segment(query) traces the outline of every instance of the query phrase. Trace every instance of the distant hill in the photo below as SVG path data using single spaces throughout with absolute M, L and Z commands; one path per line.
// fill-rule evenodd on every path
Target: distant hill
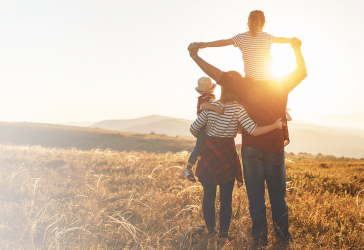
M 292 128 L 289 130 L 291 143 L 285 147 L 285 151 L 294 153 L 305 152 L 312 154 L 316 154 L 320 153 L 326 155 L 333 155 L 339 157 L 343 156 L 348 157 L 360 158 L 364 158 L 364 137 L 341 133 L 342 132 L 334 133 L 329 130 L 326 132 L 320 132 L 312 130 L 304 129 L 296 129 Z
M 112 120 L 107 120 L 95 123 L 89 127 L 95 128 L 97 127 L 99 128 L 111 130 L 129 131 L 129 129 L 136 130 L 132 127 L 158 122 L 165 120 L 170 120 L 172 119 L 178 121 L 184 121 L 191 124 L 193 122 L 189 120 L 188 120 L 170 117 L 157 115 L 152 115 L 148 116 L 134 119 Z M 181 135 L 178 133 L 176 134 L 168 134 L 171 135 Z M 150 131 L 148 131 L 144 133 L 149 133 L 153 130 L 148 130 Z M 144 129 L 143 127 L 140 128 Z
M 135 126 L 134 126 L 129 127 L 121 129 L 124 131 L 131 132 L 143 133 L 148 134 L 152 131 L 159 134 L 164 134 L 176 136 L 177 135 L 189 137 L 193 137 L 192 136 L 189 130 L 192 122 L 187 120 L 177 119 L 167 119 L 161 121 L 153 122 Z
M 164 134 L 174 136 L 178 136 L 193 137 L 189 131 L 190 125 L 192 124 L 193 120 L 182 119 L 165 116 L 155 115 L 148 116 L 134 119 L 114 120 L 107 120 L 96 123 L 89 127 L 95 128 L 99 128 L 111 130 L 116 130 L 128 132 L 132 132 L 149 134 L 152 132 L 159 134 Z
M 323 133 L 345 134 L 349 134 L 349 133 L 339 130 L 337 130 L 337 129 L 324 126 L 322 126 L 314 124 L 306 123 L 292 122 L 288 122 L 289 131 L 298 130 L 308 130 Z
M 136 119 L 114 120 L 107 120 L 96 123 L 90 126 L 100 128 L 100 129 L 81 127 L 70 127 L 57 125 L 22 123 L 0 123 L 0 143 L 5 143 L 39 145 L 47 147 L 74 147 L 87 150 L 94 148 L 109 148 L 117 150 L 142 150 L 152 152 L 165 152 L 170 151 L 175 152 L 186 149 L 192 151 L 194 144 L 194 139 L 190 133 L 189 128 L 193 120 L 174 118 L 166 116 L 153 115 Z M 289 130 L 291 142 L 285 149 L 286 152 L 292 152 L 296 154 L 300 152 L 304 152 L 316 155 L 319 153 L 326 155 L 340 156 L 359 158 L 364 158 L 364 130 L 358 128 L 326 126 L 297 121 L 293 121 L 289 123 Z M 236 142 L 241 144 L 241 137 L 237 136 Z M 160 135 L 150 135 L 152 131 Z M 178 135 L 186 138 L 175 138 Z
M 332 124 L 336 124 L 336 125 L 340 124 L 340 126 L 344 126 L 350 124 L 355 124 L 356 126 L 364 128 L 364 112 L 359 112 L 355 113 L 335 114 L 331 114 L 321 115 L 323 114 L 317 115 L 310 115 L 311 119 L 327 125 Z
M 292 130 L 301 129 L 308 130 L 325 133 L 329 133 L 347 135 L 351 135 L 364 137 L 364 129 L 356 128 L 352 127 L 348 127 L 328 126 L 315 124 L 298 121 L 293 121 L 288 123 L 289 129 Z
M 297 121 L 293 121 L 289 123 L 289 130 L 291 142 L 285 149 L 288 152 L 292 152 L 296 154 L 300 152 L 306 152 L 312 154 L 318 154 L 333 155 L 338 157 L 342 156 L 360 158 L 364 157 L 364 129 L 346 127 L 324 126 L 311 123 Z M 148 134 L 152 131 L 158 134 L 164 134 L 174 136 L 179 135 L 193 138 L 189 131 L 190 124 L 194 121 L 156 115 L 134 119 L 122 120 L 111 120 L 99 122 L 90 127 L 98 127 L 106 129 L 112 129 L 124 131 Z M 237 137 L 236 142 L 241 144 L 241 138 Z
M 327 126 L 327 128 L 332 128 L 338 131 L 340 131 L 346 134 L 348 134 L 364 137 L 364 129 L 357 128 L 351 127 L 339 127 Z
M 0 144 L 28 145 L 40 145 L 44 147 L 60 147 L 58 148 L 72 147 L 83 150 L 89 150 L 94 148 L 118 150 L 119 151 L 133 151 L 162 152 L 179 152 L 183 150 L 192 151 L 195 144 L 195 139 L 191 138 L 186 138 L 180 137 L 178 138 L 165 135 L 149 135 L 92 128 L 72 127 L 57 125 L 29 123 L 14 123 L 0 122 Z
M 91 125 L 96 123 L 97 122 L 92 122 L 86 121 L 84 122 L 70 122 L 58 123 L 57 125 L 73 126 L 82 127 L 87 127 Z

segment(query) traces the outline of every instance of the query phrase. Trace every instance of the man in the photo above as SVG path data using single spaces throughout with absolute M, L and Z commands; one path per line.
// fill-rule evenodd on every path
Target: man
M 255 137 L 251 136 L 245 131 L 242 132 L 242 155 L 244 176 L 249 202 L 249 209 L 252 220 L 252 231 L 255 245 L 267 246 L 267 224 L 265 200 L 265 182 L 267 184 L 277 242 L 283 246 L 288 246 L 288 242 L 292 237 L 289 231 L 288 207 L 285 200 L 286 188 L 286 174 L 284 148 L 289 142 L 287 123 L 285 112 L 288 99 L 288 95 L 307 75 L 305 62 L 301 50 L 301 46 L 302 42 L 297 38 L 293 38 L 291 44 L 296 57 L 296 69 L 290 74 L 275 80 L 255 82 L 251 79 L 242 77 L 239 73 L 234 71 L 224 72 L 206 62 L 198 56 L 198 52 L 199 48 L 197 43 L 190 44 L 189 49 L 190 55 L 200 68 L 218 84 L 236 92 L 240 96 L 238 102 L 244 106 L 250 116 L 258 126 L 263 126 L 271 124 L 281 117 L 284 125 L 283 130 L 275 130 L 267 134 Z

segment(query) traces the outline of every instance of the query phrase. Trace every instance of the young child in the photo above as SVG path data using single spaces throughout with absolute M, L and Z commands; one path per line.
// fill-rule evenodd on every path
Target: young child
M 211 79 L 208 77 L 201 77 L 198 81 L 198 87 L 196 87 L 196 91 L 201 95 L 198 97 L 197 110 L 197 116 L 199 116 L 203 109 L 208 110 L 214 111 L 220 115 L 224 113 L 223 109 L 219 106 L 212 105 L 209 103 L 216 101 L 215 96 L 213 93 L 217 85 L 212 83 Z M 200 152 L 201 147 L 205 137 L 205 132 L 206 126 L 204 125 L 198 133 L 196 144 L 194 149 L 189 158 L 186 168 L 182 170 L 182 174 L 191 182 L 196 182 L 192 168 L 196 162 Z
M 253 10 L 248 17 L 248 27 L 249 31 L 237 35 L 229 39 L 205 43 L 199 43 L 199 48 L 214 47 L 233 45 L 241 50 L 243 56 L 245 77 L 249 77 L 255 80 L 266 80 L 274 78 L 271 69 L 273 61 L 271 54 L 271 44 L 276 43 L 282 44 L 291 42 L 291 38 L 275 37 L 263 31 L 263 28 L 265 24 L 265 19 L 264 12 L 259 10 Z

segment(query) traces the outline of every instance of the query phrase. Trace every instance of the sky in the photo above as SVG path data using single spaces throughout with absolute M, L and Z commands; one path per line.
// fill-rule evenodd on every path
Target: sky
M 364 85 L 361 72 L 364 66 L 364 33 L 362 32 L 364 1 L 312 0 L 301 1 L 279 0 L 232 1 L 194 0 L 177 1 L 173 0 L 74 0 L 50 1 L 0 0 L 0 121 L 34 122 L 47 123 L 97 121 L 109 119 L 130 119 L 155 114 L 195 120 L 198 94 L 194 91 L 199 77 L 206 76 L 188 55 L 187 46 L 192 42 L 205 42 L 230 38 L 245 31 L 249 12 L 256 9 L 265 11 L 266 21 L 265 31 L 275 36 L 296 37 L 302 40 L 302 51 L 307 65 L 308 77 L 290 93 L 288 105 L 293 119 L 316 123 L 364 127 Z M 232 46 L 220 48 L 207 48 L 200 51 L 200 56 L 208 62 L 224 71 L 235 70 L 244 73 L 244 66 L 240 50 Z M 295 68 L 294 54 L 289 44 L 272 44 L 272 53 L 278 73 L 287 74 Z M 215 96 L 219 97 L 220 91 L 217 87 Z

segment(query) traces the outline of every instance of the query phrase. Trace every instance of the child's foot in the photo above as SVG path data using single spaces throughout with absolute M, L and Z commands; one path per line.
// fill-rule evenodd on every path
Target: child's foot
M 182 173 L 187 179 L 188 180 L 191 182 L 196 182 L 196 180 L 194 176 L 194 174 L 191 168 L 186 167 L 186 168 L 182 170 Z

